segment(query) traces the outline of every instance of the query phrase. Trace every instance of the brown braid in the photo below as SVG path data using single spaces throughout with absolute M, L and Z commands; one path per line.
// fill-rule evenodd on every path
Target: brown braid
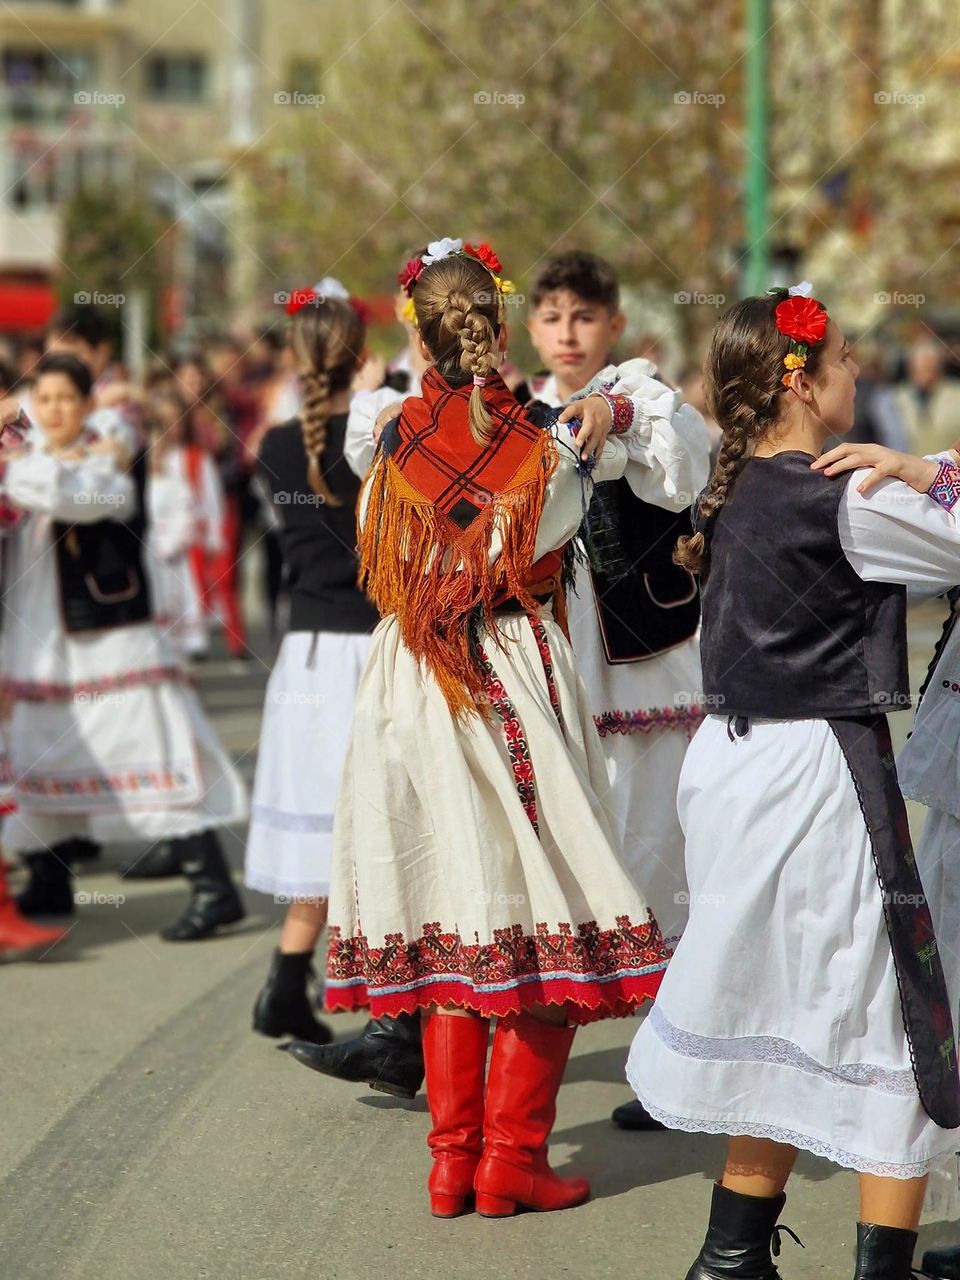
M 323 459 L 326 447 L 330 402 L 333 396 L 349 387 L 362 359 L 365 336 L 364 326 L 355 309 L 343 300 L 330 298 L 303 306 L 294 316 L 289 335 L 289 341 L 303 389 L 302 427 L 304 446 L 308 461 L 307 476 L 311 487 L 329 506 L 338 507 L 343 504 L 328 486 L 323 470 Z
M 777 290 L 736 303 L 721 318 L 715 330 L 704 368 L 705 388 L 709 410 L 723 431 L 721 446 L 707 488 L 701 496 L 697 512 L 700 522 L 714 520 L 730 496 L 738 476 L 760 441 L 779 420 L 782 407 L 784 357 L 791 349 L 790 339 L 775 329 L 775 309 L 788 295 L 787 290 Z M 704 571 L 708 558 L 708 539 L 702 526 L 696 533 L 679 539 L 674 555 L 675 562 L 694 574 Z M 823 344 L 811 347 L 804 371 L 817 375 Z
M 498 342 L 502 318 L 502 299 L 491 275 L 479 261 L 468 257 L 452 256 L 427 267 L 418 281 L 413 295 L 420 331 L 440 373 L 449 383 L 463 384 L 464 375 L 486 377 L 498 367 Z M 469 403 L 469 421 L 472 436 L 480 444 L 488 443 L 491 433 L 491 422 L 480 387 L 474 386 Z

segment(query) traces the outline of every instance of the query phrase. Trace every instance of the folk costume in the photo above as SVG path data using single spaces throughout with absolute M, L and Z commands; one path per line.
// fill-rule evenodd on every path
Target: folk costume
M 865 496 L 856 491 L 864 471 L 831 478 L 810 470 L 811 455 L 792 451 L 748 460 L 718 514 L 704 524 L 710 555 L 703 583 L 702 657 L 706 697 L 719 713 L 709 714 L 687 752 L 678 795 L 691 903 L 690 919 L 654 1008 L 634 1040 L 627 1076 L 647 1109 L 670 1128 L 772 1139 L 821 1155 L 845 1167 L 886 1177 L 917 1178 L 956 1146 L 960 1091 L 946 969 L 913 855 L 884 713 L 908 705 L 904 588 L 940 592 L 956 580 L 960 532 L 955 515 L 898 481 L 887 481 Z
M 216 843 L 211 828 L 246 818 L 245 788 L 217 739 L 173 651 L 153 621 L 142 555 L 144 470 L 142 454 L 130 471 L 120 470 L 112 453 L 92 451 L 97 434 L 87 429 L 79 444 L 79 456 L 64 457 L 49 449 L 40 431 L 33 433 L 28 451 L 6 463 L 0 491 L 27 516 L 9 535 L 2 656 L 5 686 L 12 703 L 8 740 L 18 810 L 4 820 L 3 841 L 10 850 L 50 849 L 77 836 L 104 843 L 182 837 Z M 184 865 L 211 859 L 184 847 Z
M 335 822 L 327 1006 L 391 1014 L 437 1004 L 460 1004 L 485 1016 L 509 1014 L 536 1004 L 566 1004 L 572 1023 L 628 1012 L 657 989 L 669 953 L 655 920 L 616 857 L 605 761 L 566 637 L 563 582 L 568 543 L 579 525 L 594 482 L 632 472 L 649 445 L 652 428 L 644 419 L 607 444 L 592 477 L 585 477 L 569 426 L 524 410 L 497 374 L 488 375 L 483 397 L 493 424 L 490 443 L 477 445 L 467 424 L 470 386 L 451 385 L 432 367 L 424 376 L 421 398 L 406 399 L 400 418 L 386 429 L 362 495 L 361 574 L 382 615 L 360 687 Z
M 671 561 L 677 538 L 689 529 L 688 508 L 709 477 L 709 441 L 700 415 L 676 392 L 657 379 L 655 366 L 646 359 L 633 359 L 618 367 L 606 366 L 580 395 L 596 391 L 618 396 L 627 384 L 634 398 L 622 403 L 621 414 L 632 413 L 650 429 L 642 467 L 632 467 L 628 476 L 596 488 L 586 529 L 587 536 L 618 547 L 617 561 L 606 570 L 586 557 L 577 564 L 568 606 L 571 642 L 610 771 L 611 793 L 622 860 L 652 909 L 668 941 L 675 946 L 688 916 L 682 834 L 676 812 L 676 788 L 689 740 L 703 718 L 698 634 L 700 607 L 697 579 Z M 536 399 L 557 407 L 563 403 L 553 375 L 531 386 Z

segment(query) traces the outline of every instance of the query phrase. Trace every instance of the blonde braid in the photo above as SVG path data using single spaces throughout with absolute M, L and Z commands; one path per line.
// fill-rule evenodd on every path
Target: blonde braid
M 497 367 L 496 337 L 490 318 L 476 307 L 472 299 L 460 290 L 452 290 L 447 297 L 443 315 L 442 328 L 456 337 L 460 347 L 459 366 L 464 372 L 483 379 Z M 491 437 L 491 421 L 483 399 L 482 388 L 475 385 L 471 393 L 469 405 L 469 425 L 474 439 L 481 444 L 487 444 Z

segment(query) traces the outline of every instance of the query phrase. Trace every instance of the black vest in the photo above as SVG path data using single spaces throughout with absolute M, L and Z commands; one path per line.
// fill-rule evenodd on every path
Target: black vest
M 697 580 L 687 571 L 672 563 L 678 537 L 691 532 L 690 511 L 668 511 L 637 498 L 625 478 L 597 485 L 585 525 L 585 537 L 615 550 L 612 558 L 591 555 L 591 572 L 605 659 L 611 665 L 647 659 L 685 642 L 695 634 L 700 621 L 700 601 Z
M 53 523 L 62 616 L 65 630 L 74 633 L 113 628 L 146 621 L 151 618 L 151 606 L 142 556 L 146 525 L 144 513 L 144 495 L 146 472 L 145 453 L 141 452 L 131 468 L 137 491 L 138 513 L 128 521 L 105 519 L 89 524 Z
M 709 564 L 701 585 L 703 613 L 701 648 L 704 689 L 709 709 L 716 713 L 776 719 L 805 719 L 862 716 L 910 707 L 906 641 L 906 594 L 904 586 L 861 581 L 843 553 L 838 527 L 839 505 L 851 473 L 831 479 L 810 470 L 811 455 L 794 451 L 748 461 L 716 519 L 704 524 L 709 540 Z

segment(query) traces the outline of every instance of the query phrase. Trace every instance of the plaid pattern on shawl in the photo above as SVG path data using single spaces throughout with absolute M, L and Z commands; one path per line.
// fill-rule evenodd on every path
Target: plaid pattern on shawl
M 539 608 L 531 587 L 555 589 L 561 556 L 553 554 L 534 565 L 533 558 L 545 490 L 558 462 L 553 437 L 530 418 L 497 374 L 489 376 L 482 395 L 491 419 L 491 440 L 481 446 L 470 433 L 468 411 L 472 384 L 452 388 L 433 367 L 424 375 L 421 397 L 406 399 L 399 420 L 386 429 L 371 475 L 365 519 L 359 536 L 362 581 L 383 616 L 395 614 L 406 646 L 432 671 L 454 715 L 464 717 L 483 707 L 483 675 L 471 645 L 478 622 L 495 635 L 493 609 L 498 597 L 512 596 L 525 611 Z M 491 563 L 491 542 L 495 530 L 500 535 L 501 547 Z

